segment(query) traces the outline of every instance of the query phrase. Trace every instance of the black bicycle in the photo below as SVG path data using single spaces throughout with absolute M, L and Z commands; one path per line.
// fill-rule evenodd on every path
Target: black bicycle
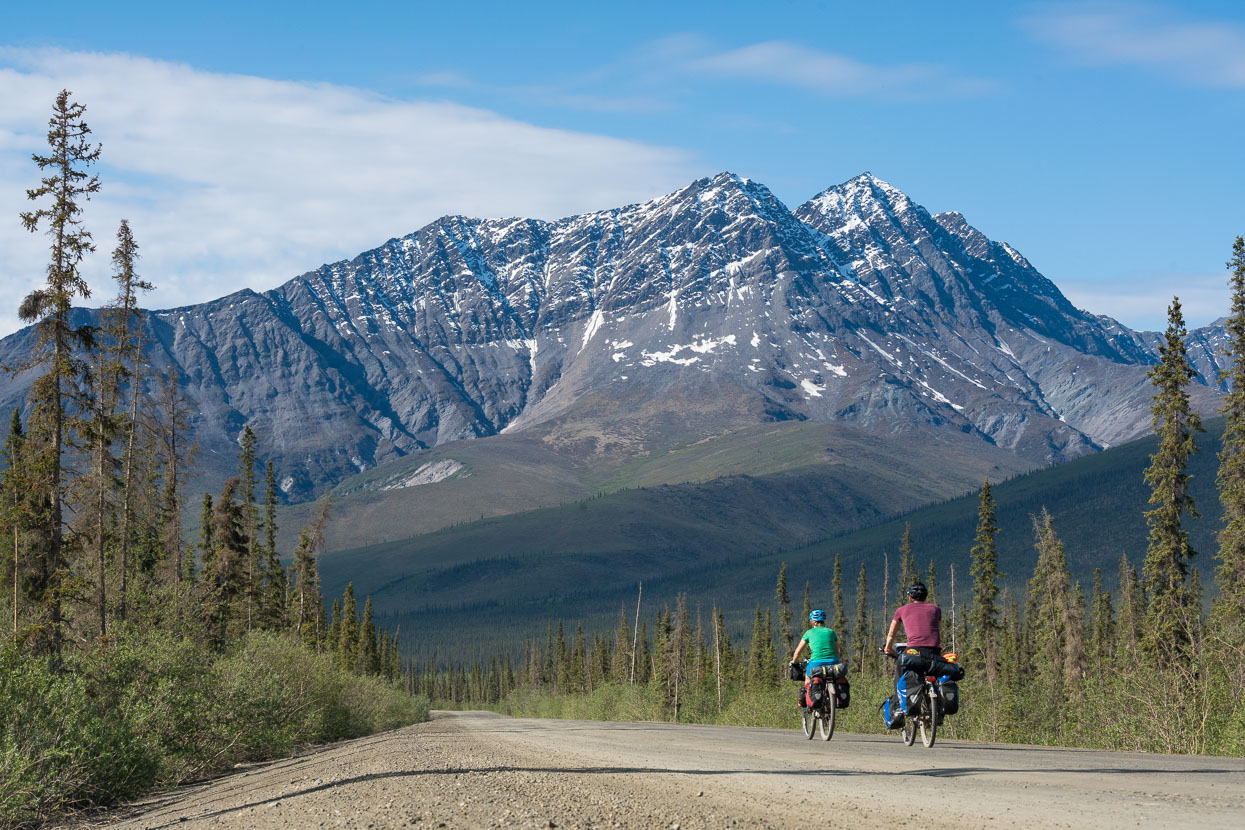
M 815 669 L 808 679 L 807 690 L 800 688 L 801 720 L 805 737 L 811 740 L 816 733 L 825 741 L 829 741 L 834 733 L 837 710 L 846 704 L 848 694 L 844 669 L 837 664 Z M 793 680 L 804 681 L 807 660 L 791 664 L 790 675 Z
M 906 643 L 896 643 L 894 652 L 878 649 L 890 658 L 899 661 L 898 666 L 903 673 L 902 678 L 910 682 L 915 678 L 921 678 L 916 683 L 906 684 L 901 692 L 897 689 L 895 702 L 899 703 L 898 697 L 901 693 L 906 699 L 903 709 L 901 736 L 905 745 L 912 746 L 919 730 L 924 747 L 933 747 L 938 729 L 946 715 L 958 712 L 958 688 L 955 683 L 963 674 L 963 669 L 951 660 L 906 653 Z M 946 682 L 940 681 L 941 674 Z

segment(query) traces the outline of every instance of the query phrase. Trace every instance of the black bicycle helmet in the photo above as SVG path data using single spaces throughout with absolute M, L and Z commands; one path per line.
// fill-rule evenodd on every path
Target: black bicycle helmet
M 928 594 L 927 586 L 923 583 L 918 581 L 908 588 L 907 593 L 909 597 L 917 601 L 924 601 Z

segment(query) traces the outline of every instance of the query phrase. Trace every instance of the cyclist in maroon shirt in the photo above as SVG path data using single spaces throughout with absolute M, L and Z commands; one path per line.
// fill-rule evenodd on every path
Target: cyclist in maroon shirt
M 916 650 L 924 656 L 936 657 L 941 655 L 940 625 L 941 621 L 941 609 L 936 604 L 925 601 L 929 591 L 924 584 L 918 581 L 906 591 L 910 601 L 896 610 L 887 635 L 884 650 L 889 653 L 896 638 L 898 626 L 902 623 L 907 640 L 907 648 Z

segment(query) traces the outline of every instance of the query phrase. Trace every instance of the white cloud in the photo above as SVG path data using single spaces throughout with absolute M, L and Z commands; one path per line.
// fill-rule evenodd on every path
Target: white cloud
M 716 76 L 767 82 L 808 89 L 822 94 L 855 96 L 868 95 L 886 95 L 905 98 L 954 97 L 984 94 L 995 88 L 994 82 L 957 76 L 947 69 L 934 64 L 914 63 L 887 65 L 866 64 L 844 56 L 788 42 L 774 41 L 755 44 L 690 60 L 687 65 L 691 70 Z
M 1201 22 L 1179 21 L 1156 6 L 1126 3 L 1045 6 L 1022 19 L 1021 24 L 1037 38 L 1061 48 L 1078 60 L 1089 65 L 1131 64 L 1150 67 L 1188 83 L 1218 87 L 1245 87 L 1245 27 L 1225 21 Z
M 1133 329 L 1159 331 L 1166 329 L 1168 306 L 1174 296 L 1179 296 L 1187 325 L 1191 329 L 1206 325 L 1230 312 L 1230 296 L 1227 273 L 1214 274 L 1161 274 L 1116 280 L 1070 281 L 1060 284 L 1060 290 L 1074 305 L 1095 314 L 1107 314 Z
M 203 72 L 188 66 L 126 55 L 0 48 L 0 251 L 0 335 L 17 328 L 15 310 L 22 296 L 44 280 L 47 240 L 23 231 L 16 214 L 31 207 L 24 190 L 37 184 L 39 175 L 29 153 L 46 151 L 45 130 L 57 90 L 69 88 L 102 146 L 102 192 L 86 207 L 85 220 L 100 248 L 84 269 L 97 293 L 92 304 L 109 300 L 108 260 L 119 219 L 128 218 L 141 248 L 141 273 L 159 287 L 147 305 L 165 307 L 208 300 L 244 287 L 268 289 L 323 263 L 347 257 L 414 230 L 441 215 L 557 217 L 639 201 L 682 185 L 697 173 L 685 152 L 596 135 L 542 128 L 454 103 L 394 100 L 353 88 Z

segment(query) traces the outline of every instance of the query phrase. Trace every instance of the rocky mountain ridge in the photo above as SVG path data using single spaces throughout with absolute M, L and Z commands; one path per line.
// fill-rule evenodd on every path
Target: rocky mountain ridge
M 352 473 L 446 442 L 523 431 L 578 452 L 625 457 L 722 435 L 757 422 L 793 419 L 845 423 L 875 434 L 939 441 L 967 434 L 1041 467 L 1144 433 L 1149 422 L 1146 368 L 1156 358 L 1158 337 L 1077 309 L 1013 247 L 989 240 L 957 213 L 932 214 L 867 172 L 790 210 L 758 183 L 725 172 L 649 202 L 557 220 L 444 218 L 351 260 L 326 265 L 262 294 L 245 290 L 206 304 L 150 313 L 146 346 L 153 367 L 176 366 L 197 413 L 193 428 L 209 467 L 231 468 L 242 425 L 252 425 L 290 500 L 305 500 Z M 1203 379 L 1216 377 L 1221 324 L 1191 332 L 1189 348 Z M 0 362 L 11 363 L 31 345 L 28 329 L 0 341 Z M 22 400 L 31 378 L 0 377 L 0 405 Z M 1211 407 L 1217 390 L 1203 381 L 1194 394 L 1203 409 Z

